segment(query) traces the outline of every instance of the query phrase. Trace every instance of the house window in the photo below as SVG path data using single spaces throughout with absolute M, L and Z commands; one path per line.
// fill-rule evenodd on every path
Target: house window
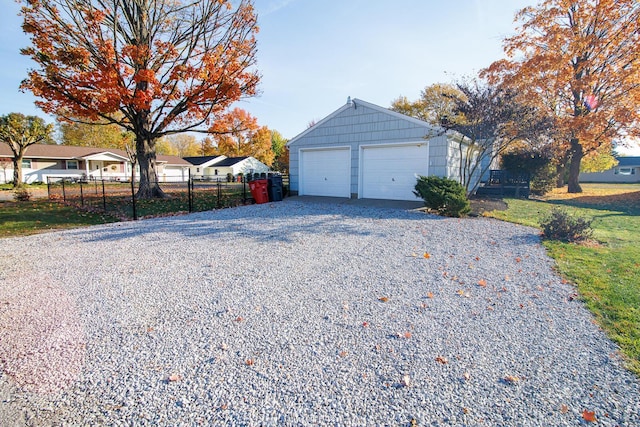
M 79 164 L 77 160 L 67 160 L 66 163 L 66 169 L 72 169 L 76 170 L 79 169 Z
M 621 175 L 634 175 L 635 173 L 635 168 L 627 167 L 622 167 L 617 169 L 617 173 Z
M 23 159 L 22 162 L 22 168 L 26 168 L 30 169 L 32 167 L 32 163 L 31 159 Z
M 196 172 L 199 173 L 200 173 L 200 168 L 196 168 Z

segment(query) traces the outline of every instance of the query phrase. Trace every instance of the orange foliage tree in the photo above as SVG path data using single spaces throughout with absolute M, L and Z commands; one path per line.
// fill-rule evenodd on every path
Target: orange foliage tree
M 538 6 L 523 8 L 515 17 L 522 23 L 515 36 L 505 39 L 504 48 L 507 58 L 494 63 L 482 73 L 489 79 L 514 88 L 532 102 L 547 109 L 554 117 L 560 151 L 566 153 L 569 164 L 568 193 L 582 192 L 578 179 L 581 161 L 586 154 L 594 151 L 607 152 L 615 139 L 639 133 L 640 107 L 640 4 L 635 0 L 544 0 Z
M 210 131 L 217 143 L 218 149 L 218 153 L 224 155 L 231 157 L 238 156 L 251 156 L 269 166 L 273 164 L 275 155 L 272 147 L 271 132 L 266 126 L 260 127 L 257 122 L 257 119 L 244 110 L 236 108 L 222 119 L 216 122 Z
M 31 36 L 31 46 L 21 51 L 36 62 L 37 66 L 23 83 L 22 87 L 32 91 L 39 99 L 38 104 L 44 111 L 75 120 L 96 121 L 100 119 L 117 124 L 136 135 L 136 155 L 140 168 L 139 198 L 164 196 L 157 182 L 155 144 L 160 137 L 183 132 L 205 132 L 238 99 L 256 94 L 259 77 L 255 67 L 257 20 L 251 0 L 226 1 L 142 0 L 25 0 L 22 10 L 23 30 Z

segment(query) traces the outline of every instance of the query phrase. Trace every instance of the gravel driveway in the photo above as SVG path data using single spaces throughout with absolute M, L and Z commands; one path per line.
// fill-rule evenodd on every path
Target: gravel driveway
M 602 334 L 581 302 L 574 298 L 574 288 L 557 277 L 534 229 L 486 219 L 443 219 L 416 211 L 287 200 L 283 202 L 0 240 L 0 425 L 60 425 L 413 426 L 441 425 L 576 426 L 594 417 L 601 426 L 640 426 L 640 382 L 623 368 L 616 347 Z

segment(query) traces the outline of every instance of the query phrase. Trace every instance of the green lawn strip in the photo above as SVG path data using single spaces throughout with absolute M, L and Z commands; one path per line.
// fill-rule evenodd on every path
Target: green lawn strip
M 508 221 L 539 228 L 540 220 L 555 206 L 560 205 L 572 214 L 593 219 L 594 238 L 599 242 L 598 246 L 545 241 L 544 245 L 548 250 L 549 255 L 555 259 L 561 275 L 576 284 L 579 293 L 587 306 L 593 313 L 599 324 L 620 347 L 627 360 L 629 369 L 640 377 L 640 216 L 634 215 L 635 210 L 622 205 L 620 210 L 608 210 L 617 207 L 609 204 L 597 206 L 580 203 L 581 207 L 572 206 L 570 200 L 537 201 L 533 200 L 507 199 L 508 210 L 488 213 L 493 217 Z
M 18 202 L 0 201 L 0 237 L 10 237 L 34 234 L 49 230 L 73 228 L 118 221 L 107 215 L 96 213 L 81 211 L 74 207 L 46 200 L 36 200 L 25 202 Z

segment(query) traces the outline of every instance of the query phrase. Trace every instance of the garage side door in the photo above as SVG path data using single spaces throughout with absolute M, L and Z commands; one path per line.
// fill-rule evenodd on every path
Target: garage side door
M 300 189 L 299 194 L 304 195 L 309 195 L 339 197 L 350 197 L 351 175 L 351 169 L 350 148 L 342 149 L 312 150 L 300 150 L 301 159 L 300 164 Z
M 399 200 L 420 200 L 413 193 L 416 182 L 416 175 L 428 175 L 428 144 L 421 144 L 375 147 L 363 147 L 361 165 L 362 165 L 361 198 Z

